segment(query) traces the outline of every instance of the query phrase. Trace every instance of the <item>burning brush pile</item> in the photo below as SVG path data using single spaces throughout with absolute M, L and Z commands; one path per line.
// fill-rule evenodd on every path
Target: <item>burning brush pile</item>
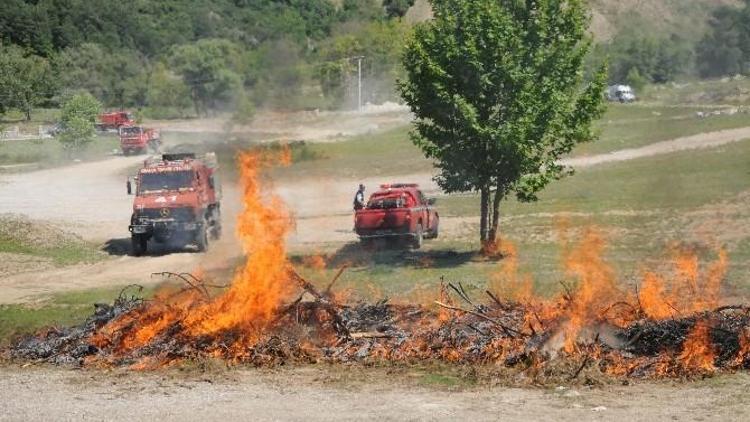
M 750 367 L 750 307 L 722 306 L 718 292 L 726 270 L 726 255 L 720 251 L 716 261 L 701 269 L 696 255 L 676 250 L 673 268 L 662 275 L 648 271 L 633 292 L 623 290 L 612 269 L 602 258 L 604 243 L 596 231 L 589 231 L 581 242 L 567 249 L 564 259 L 566 270 L 575 285 L 562 284 L 562 294 L 547 300 L 533 294 L 531 280 L 518 272 L 514 251 L 508 250 L 499 274 L 485 293 L 468 292 L 461 283 L 442 284 L 436 301 L 429 305 L 394 305 L 385 300 L 374 303 L 346 303 L 337 299 L 331 287 L 341 273 L 324 289 L 318 289 L 295 272 L 288 261 L 284 242 L 291 220 L 278 198 L 263 202 L 258 172 L 268 159 L 253 153 L 240 156 L 245 210 L 239 218 L 238 230 L 247 256 L 246 264 L 238 269 L 231 284 L 218 294 L 211 294 L 210 287 L 189 274 L 176 275 L 184 280 L 185 288 L 165 290 L 149 301 L 123 294 L 111 305 L 97 305 L 94 315 L 79 327 L 46 330 L 16 343 L 9 351 L 14 358 L 84 366 L 128 366 L 136 368 L 160 367 L 192 359 L 216 358 L 235 363 L 274 365 L 291 362 L 406 362 L 439 361 L 454 363 L 496 365 L 534 372 L 550 370 L 558 363 L 567 361 L 571 380 L 590 368 L 614 376 L 657 377 L 710 373 L 719 370 L 735 370 Z

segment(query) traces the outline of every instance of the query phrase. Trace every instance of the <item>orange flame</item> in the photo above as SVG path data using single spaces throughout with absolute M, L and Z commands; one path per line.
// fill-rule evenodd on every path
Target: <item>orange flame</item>
M 238 155 L 238 162 L 241 173 L 244 210 L 238 218 L 237 233 L 241 240 L 247 258 L 244 266 L 237 270 L 230 288 L 221 295 L 211 299 L 196 289 L 175 292 L 166 290 L 158 295 L 151 305 L 117 320 L 101 329 L 91 340 L 94 345 L 116 344 L 121 352 L 143 347 L 178 322 L 183 331 L 177 334 L 195 337 L 214 334 L 223 330 L 239 328 L 248 334 L 245 343 L 252 343 L 272 319 L 277 308 L 291 294 L 292 286 L 288 272 L 285 238 L 291 225 L 289 216 L 280 199 L 274 196 L 265 202 L 263 198 L 264 194 L 259 183 L 259 170 L 273 160 L 269 157 L 249 152 Z M 284 163 L 289 161 L 289 150 L 284 150 L 277 160 Z M 128 330 L 120 329 L 131 326 L 135 328 Z
M 516 246 L 510 241 L 504 240 L 501 244 L 500 253 L 503 258 L 499 272 L 492 274 L 490 278 L 490 290 L 499 297 L 509 299 L 518 302 L 530 302 L 534 297 L 533 278 L 528 274 L 519 274 L 518 254 Z
M 292 293 L 287 271 L 288 265 L 286 253 L 285 241 L 290 225 L 290 218 L 280 198 L 273 196 L 268 204 L 262 200 L 262 193 L 259 183 L 259 169 L 263 163 L 259 155 L 252 153 L 244 153 L 239 156 L 239 163 L 244 194 L 243 199 L 244 209 L 238 219 L 237 233 L 242 241 L 247 258 L 244 266 L 237 271 L 230 288 L 226 293 L 192 313 L 185 322 L 191 334 L 196 335 L 215 333 L 219 331 L 238 326 L 258 328 L 263 326 L 272 319 L 275 309 Z
M 626 297 L 617 284 L 614 269 L 602 259 L 605 243 L 601 234 L 596 229 L 589 229 L 584 235 L 583 241 L 564 255 L 564 265 L 567 273 L 579 279 L 578 286 L 570 301 L 567 313 L 568 321 L 565 331 L 565 352 L 572 352 L 575 346 L 575 342 L 579 334 L 584 327 L 603 318 L 603 312 L 613 304 Z
M 708 268 L 704 273 L 700 273 L 700 265 L 697 255 L 691 251 L 676 251 L 673 259 L 674 271 L 674 277 L 668 280 L 663 277 L 652 272 L 645 272 L 639 294 L 640 304 L 645 314 L 653 319 L 664 319 L 713 309 L 719 306 L 721 285 L 727 270 L 728 262 L 726 251 L 722 249 L 718 254 L 716 261 L 710 264 Z
M 716 357 L 712 345 L 710 333 L 710 325 L 704 321 L 699 321 L 691 331 L 683 344 L 683 349 L 679 357 L 679 359 L 686 369 L 706 371 L 711 371 L 715 370 L 714 362 Z

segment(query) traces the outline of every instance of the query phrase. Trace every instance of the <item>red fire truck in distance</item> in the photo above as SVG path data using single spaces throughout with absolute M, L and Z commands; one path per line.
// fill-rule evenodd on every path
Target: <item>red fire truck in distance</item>
M 135 120 L 131 112 L 124 111 L 118 111 L 114 112 L 109 112 L 98 115 L 98 121 L 96 125 L 97 130 L 103 131 L 112 130 L 116 130 L 123 126 L 131 126 L 136 124 Z
M 160 148 L 160 134 L 158 130 L 136 126 L 124 126 L 119 128 L 120 145 L 124 155 L 137 154 L 143 154 L 147 153 L 149 149 L 153 152 L 158 152 Z

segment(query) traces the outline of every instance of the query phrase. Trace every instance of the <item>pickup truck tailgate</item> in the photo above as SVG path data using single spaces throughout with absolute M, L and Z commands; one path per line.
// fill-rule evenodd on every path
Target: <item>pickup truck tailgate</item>
M 406 233 L 409 231 L 409 209 L 364 209 L 356 212 L 355 221 L 355 230 L 360 235 L 382 235 Z

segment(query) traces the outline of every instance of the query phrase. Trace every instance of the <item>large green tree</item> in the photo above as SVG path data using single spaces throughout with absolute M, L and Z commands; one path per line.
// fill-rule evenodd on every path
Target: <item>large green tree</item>
M 514 193 L 520 201 L 535 201 L 539 192 L 552 181 L 571 172 L 557 161 L 579 143 L 593 140 L 592 121 L 601 115 L 607 68 L 602 65 L 591 81 L 584 81 L 584 61 L 592 43 L 588 33 L 589 15 L 585 0 L 432 0 L 434 19 L 418 26 L 407 46 L 403 61 L 408 76 L 400 85 L 401 94 L 415 115 L 414 141 L 428 157 L 434 159 L 439 172 L 436 181 L 447 192 L 479 191 L 481 198 L 480 238 L 484 248 L 495 247 L 498 234 L 501 201 Z
M 60 142 L 68 149 L 75 150 L 81 149 L 90 143 L 95 139 L 95 121 L 102 108 L 101 103 L 90 94 L 85 92 L 72 95 L 63 102 L 61 109 L 61 123 L 63 130 L 59 138 Z

